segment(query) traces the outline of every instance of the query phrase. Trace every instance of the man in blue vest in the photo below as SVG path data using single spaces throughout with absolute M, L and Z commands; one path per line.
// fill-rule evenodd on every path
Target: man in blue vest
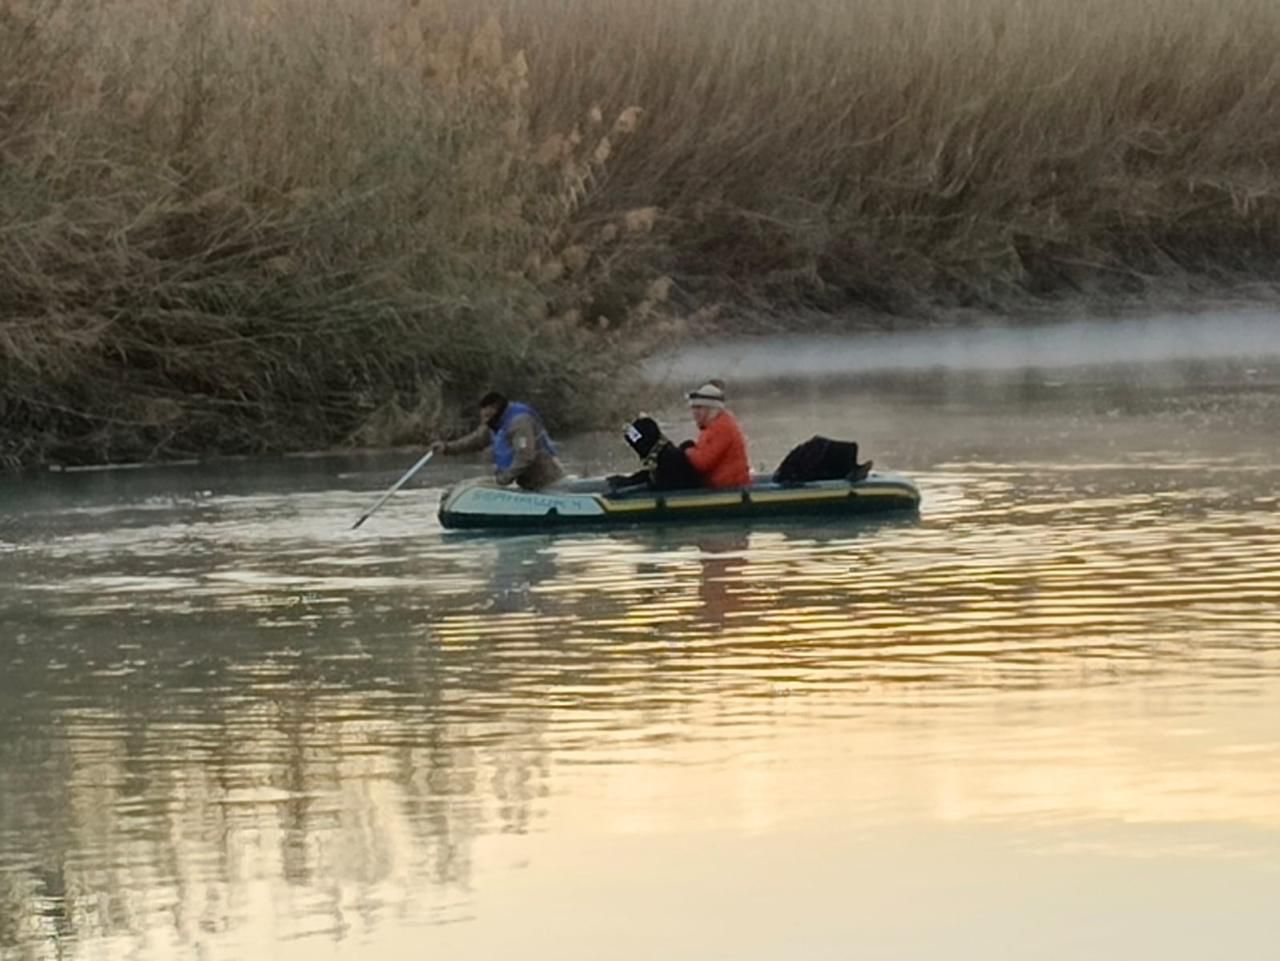
M 435 452 L 446 455 L 474 452 L 492 448 L 496 481 L 503 486 L 514 482 L 526 490 L 542 490 L 564 477 L 564 471 L 556 456 L 556 450 L 537 412 L 527 404 L 509 401 L 500 393 L 492 390 L 482 398 L 479 405 L 481 422 L 473 432 L 452 441 L 436 440 L 431 446 Z

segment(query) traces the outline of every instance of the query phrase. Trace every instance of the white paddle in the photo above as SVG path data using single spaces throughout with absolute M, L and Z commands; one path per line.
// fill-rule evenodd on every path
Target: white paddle
M 414 465 L 364 514 L 353 525 L 352 530 L 361 526 L 365 520 L 380 508 L 388 499 L 429 461 L 435 453 L 434 449 L 430 450 Z

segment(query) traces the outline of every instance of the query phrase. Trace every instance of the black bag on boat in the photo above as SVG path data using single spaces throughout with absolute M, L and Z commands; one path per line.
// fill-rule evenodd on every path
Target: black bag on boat
M 775 483 L 796 484 L 820 480 L 845 479 L 858 480 L 865 476 L 870 467 L 870 461 L 865 465 L 858 465 L 858 445 L 854 442 L 838 441 L 817 435 L 791 449 L 772 476 Z

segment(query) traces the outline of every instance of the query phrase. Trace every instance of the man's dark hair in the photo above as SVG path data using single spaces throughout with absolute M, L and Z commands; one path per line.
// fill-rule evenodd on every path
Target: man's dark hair
M 505 407 L 507 400 L 505 396 L 499 392 L 495 391 L 490 391 L 483 396 L 479 402 L 478 407 Z

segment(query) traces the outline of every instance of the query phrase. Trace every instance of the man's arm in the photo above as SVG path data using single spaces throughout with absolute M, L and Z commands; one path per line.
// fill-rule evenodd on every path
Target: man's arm
M 481 424 L 473 431 L 453 441 L 443 442 L 439 452 L 447 455 L 467 453 L 482 451 L 491 444 L 491 432 L 487 424 Z
M 507 431 L 514 455 L 513 463 L 510 469 L 496 472 L 495 478 L 499 484 L 509 484 L 533 463 L 538 449 L 538 424 L 530 414 L 520 414 L 512 419 Z

